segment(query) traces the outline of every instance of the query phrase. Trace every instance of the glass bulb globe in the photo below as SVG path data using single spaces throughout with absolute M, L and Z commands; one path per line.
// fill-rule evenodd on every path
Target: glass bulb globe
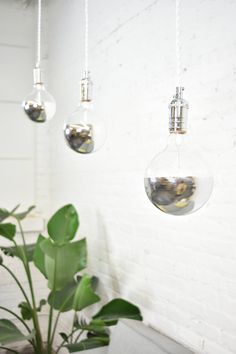
M 178 215 L 184 215 L 192 213 L 196 211 L 204 205 L 208 200 L 212 192 L 213 184 L 213 178 L 206 164 L 200 154 L 192 149 L 192 145 L 185 143 L 185 135 L 171 134 L 169 140 L 167 147 L 160 153 L 156 155 L 146 169 L 144 182 L 147 195 L 151 202 L 159 209 L 167 214 Z
M 38 83 L 34 85 L 34 87 L 33 91 L 28 95 L 22 103 L 22 106 L 28 118 L 35 122 L 40 123 L 41 123 L 45 122 L 49 120 L 55 115 L 56 109 L 56 103 L 54 99 L 51 94 L 46 91 L 44 86 L 42 83 Z
M 64 133 L 65 139 L 69 147 L 77 153 L 86 154 L 92 153 L 100 149 L 104 145 L 106 138 L 106 130 L 104 122 L 100 119 L 98 119 L 96 112 L 93 108 L 92 102 L 81 102 L 80 104 L 64 124 Z
M 146 169 L 144 181 L 145 189 L 147 195 L 150 201 L 160 210 L 165 213 L 175 215 L 184 215 L 193 213 L 202 207 L 209 200 L 213 187 L 213 178 L 209 170 L 207 165 L 201 155 L 186 138 L 186 125 L 188 105 L 186 101 L 182 98 L 183 87 L 178 88 L 173 100 L 170 105 L 170 126 L 169 124 L 170 136 L 166 148 L 160 153 L 156 155 Z
M 99 117 L 98 113 L 94 110 L 92 102 L 92 82 L 90 78 L 90 73 L 86 70 L 80 84 L 80 104 L 67 120 L 64 125 L 64 133 L 65 139 L 69 147 L 76 152 L 82 154 L 89 154 L 94 152 L 100 149 L 104 145 L 106 138 L 106 127 L 103 120 Z

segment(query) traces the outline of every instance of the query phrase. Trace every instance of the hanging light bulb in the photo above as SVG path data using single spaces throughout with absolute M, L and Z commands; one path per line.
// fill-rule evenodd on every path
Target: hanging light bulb
M 157 208 L 165 213 L 175 215 L 184 215 L 192 213 L 196 211 L 204 205 L 208 200 L 212 192 L 213 184 L 213 178 L 204 160 L 198 152 L 186 141 L 186 137 L 188 105 L 187 101 L 184 100 L 182 95 L 183 87 L 177 87 L 175 95 L 169 106 L 170 113 L 169 124 L 169 130 L 170 134 L 167 146 L 162 152 L 156 155 L 146 169 L 144 182 L 147 195 L 150 200 Z
M 177 86 L 175 95 L 169 106 L 169 130 L 170 134 L 166 148 L 160 153 L 156 155 L 146 169 L 144 181 L 145 188 L 147 195 L 150 200 L 157 208 L 165 213 L 175 215 L 185 215 L 195 212 L 207 202 L 212 192 L 213 184 L 213 178 L 203 158 L 194 147 L 192 143 L 190 144 L 186 138 L 187 124 L 187 118 L 189 106 L 187 102 L 183 98 L 183 86 L 180 84 L 182 71 L 180 36 L 180 10 L 181 0 L 175 0 L 176 10 L 176 42 Z
M 51 94 L 47 92 L 43 83 L 42 78 L 42 72 L 40 67 L 41 57 L 41 0 L 38 0 L 38 23 L 37 46 L 37 59 L 36 66 L 33 72 L 34 82 L 33 91 L 26 97 L 22 103 L 22 106 L 24 111 L 30 120 L 38 123 L 42 123 L 47 121 L 51 119 L 55 115 L 56 109 L 56 103 L 54 99 Z
M 34 86 L 33 90 L 25 99 L 22 103 L 22 106 L 27 116 L 33 121 L 38 123 L 42 123 L 47 121 L 51 119 L 55 115 L 56 109 L 56 104 L 54 99 L 51 94 L 47 92 L 43 83 L 41 79 L 41 72 L 40 68 L 34 68 Z
M 88 69 L 88 0 L 85 0 L 85 70 L 84 75 L 80 83 L 80 102 L 78 106 L 65 122 L 63 130 L 65 139 L 69 147 L 76 152 L 82 154 L 90 154 L 100 149 L 104 145 L 106 138 L 106 128 L 103 120 L 102 120 L 94 109 L 92 101 L 92 83 Z
M 64 126 L 64 135 L 67 143 L 69 147 L 73 150 L 78 153 L 84 154 L 88 154 L 96 151 L 102 147 L 105 141 L 106 137 L 106 131 L 105 126 L 102 120 L 98 118 L 97 113 L 93 110 L 92 97 L 92 82 L 88 72 L 85 72 L 85 76 L 81 81 L 81 97 L 79 106 L 75 110 L 69 117 Z

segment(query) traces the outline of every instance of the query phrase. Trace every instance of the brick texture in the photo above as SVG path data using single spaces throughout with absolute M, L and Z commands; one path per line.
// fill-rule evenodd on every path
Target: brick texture
M 171 0 L 155 0 L 110 1 L 102 0 L 98 2 L 89 1 L 89 60 L 94 82 L 94 104 L 98 114 L 107 119 L 108 137 L 105 147 L 92 156 L 79 156 L 66 146 L 62 137 L 63 122 L 77 104 L 79 93 L 79 81 L 83 68 L 83 1 L 52 1 L 49 10 L 50 38 L 49 52 L 50 84 L 58 102 L 58 117 L 51 125 L 52 181 L 52 205 L 57 207 L 67 202 L 76 203 L 81 217 L 80 234 L 88 237 L 90 270 L 101 278 L 101 291 L 109 297 L 122 295 L 140 305 L 147 323 L 199 353 L 206 354 L 232 354 L 236 352 L 236 240 L 235 236 L 236 218 L 235 190 L 236 167 L 235 159 L 236 133 L 235 113 L 236 107 L 236 50 L 234 34 L 236 29 L 235 18 L 236 2 L 228 0 L 181 1 L 180 18 L 183 83 L 186 88 L 185 95 L 190 102 L 189 123 L 189 133 L 194 145 L 198 146 L 214 172 L 215 178 L 214 192 L 208 204 L 197 213 L 187 217 L 173 217 L 162 214 L 151 205 L 145 194 L 143 186 L 143 174 L 146 166 L 153 156 L 164 147 L 167 137 L 168 112 L 167 106 L 175 88 L 175 2 Z
M 214 172 L 215 182 L 213 194 L 207 205 L 197 213 L 186 217 L 173 217 L 162 214 L 151 205 L 144 192 L 143 181 L 144 170 L 151 158 L 166 145 L 168 117 L 167 105 L 175 89 L 175 5 L 173 0 L 89 1 L 89 61 L 94 83 L 94 103 L 98 114 L 106 119 L 108 130 L 108 139 L 103 149 L 92 156 L 78 156 L 65 145 L 62 132 L 64 121 L 76 106 L 79 96 L 79 82 L 83 68 L 83 1 L 74 0 L 64 1 L 51 0 L 48 6 L 47 39 L 49 89 L 57 101 L 57 113 L 55 118 L 45 130 L 41 130 L 36 140 L 37 164 L 36 196 L 43 209 L 53 210 L 69 202 L 77 206 L 81 220 L 79 236 L 87 236 L 89 251 L 89 271 L 100 277 L 100 291 L 107 298 L 122 296 L 138 304 L 142 309 L 146 323 L 182 343 L 197 353 L 206 354 L 234 354 L 236 350 L 236 220 L 235 216 L 236 142 L 236 44 L 235 40 L 236 24 L 235 20 L 236 2 L 229 0 L 181 1 L 181 42 L 183 83 L 186 88 L 185 95 L 190 104 L 189 125 L 189 134 L 194 144 L 198 146 Z M 4 298 L 12 296 L 12 290 L 3 278 L 6 286 Z

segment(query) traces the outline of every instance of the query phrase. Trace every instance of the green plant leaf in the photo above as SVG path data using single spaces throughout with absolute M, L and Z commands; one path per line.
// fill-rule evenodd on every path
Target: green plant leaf
M 8 223 L 3 223 L 5 224 L 0 224 L 0 235 L 12 241 L 16 233 L 16 226 L 14 224 Z
M 5 209 L 1 208 L 0 209 L 0 222 L 1 222 L 7 218 L 9 217 L 10 213 L 10 212 Z
M 35 210 L 35 206 L 31 206 L 24 212 L 18 213 L 16 214 L 12 212 L 11 215 L 16 219 L 19 221 L 23 220 L 34 208 Z
M 95 276 L 92 276 L 91 281 L 91 285 L 93 290 L 96 291 L 97 288 L 99 283 L 99 278 Z
M 79 283 L 75 292 L 73 304 L 73 309 L 76 311 L 80 311 L 89 306 L 95 303 L 100 301 L 100 297 L 93 291 L 92 286 L 92 278 L 87 275 L 84 275 Z
M 46 240 L 46 238 L 42 235 L 40 234 L 38 237 L 33 256 L 33 261 L 35 265 L 45 277 L 46 279 L 47 277 L 45 266 L 45 256 L 43 251 L 42 250 L 41 246 L 42 242 Z
M 48 302 L 50 306 L 53 306 L 53 308 L 61 312 L 65 312 L 69 311 L 73 309 L 73 301 L 76 289 L 78 285 L 78 283 L 74 280 L 73 280 L 66 284 L 66 285 L 63 289 L 55 292 L 50 293 L 48 298 Z
M 63 207 L 56 212 L 49 221 L 48 224 L 48 233 L 51 239 L 57 244 L 61 245 L 67 243 L 74 238 L 78 228 L 79 224 L 79 220 L 77 212 L 73 205 L 70 204 Z
M 41 299 L 39 303 L 39 306 L 36 308 L 37 312 L 41 312 L 43 306 L 47 304 L 47 301 L 45 299 Z
M 20 205 L 17 205 L 13 210 L 9 212 L 9 211 L 3 208 L 0 208 L 0 222 L 1 222 L 6 219 L 10 216 L 17 210 Z
M 41 246 L 42 251 L 45 255 L 45 268 L 48 279 L 48 286 L 50 289 L 59 290 L 63 289 L 68 282 L 72 281 L 76 273 L 86 268 L 87 258 L 87 253 L 86 240 L 84 239 L 75 242 L 62 245 L 58 245 L 54 243 L 49 239 L 45 239 L 47 240 L 42 241 Z
M 73 324 L 74 328 L 78 329 L 82 329 L 86 327 L 85 326 L 89 325 L 88 324 L 85 318 L 80 315 L 79 318 L 77 314 L 76 314 L 74 319 L 74 323 Z
M 90 334 L 98 336 L 101 335 L 108 335 L 109 333 L 109 332 L 106 326 L 104 321 L 100 320 L 93 320 L 87 325 L 83 326 L 83 329 L 88 331 Z
M 32 338 L 33 334 L 29 336 L 26 336 L 20 332 L 20 330 L 16 327 L 14 323 L 13 324 L 10 320 L 4 319 L 0 319 L 0 344 L 4 345 L 9 343 L 14 342 L 25 340 Z
M 66 333 L 62 332 L 59 333 L 59 334 L 62 338 L 64 341 L 68 343 L 69 341 L 69 339 Z
M 53 308 L 61 312 L 65 312 L 69 311 L 73 309 L 73 303 L 76 290 L 80 281 L 81 281 L 82 277 L 83 276 L 76 276 L 76 280 L 73 279 L 73 280 L 66 284 L 66 286 L 61 290 L 49 293 L 48 302 L 50 306 L 53 306 Z M 93 285 L 93 280 L 97 277 L 92 277 L 91 281 Z M 79 325 L 76 320 L 75 323 L 77 323 L 77 329 L 82 327 L 78 327 Z
M 24 302 L 21 302 L 18 306 L 20 309 L 22 318 L 25 320 L 29 320 L 32 319 L 32 312 L 31 308 L 28 303 L 23 301 Z
M 124 318 L 142 321 L 142 317 L 139 308 L 131 303 L 125 300 L 121 299 L 114 299 L 101 308 L 101 309 L 94 317 L 93 315 L 93 319 L 99 319 L 105 322 L 106 325 L 111 326 L 117 324 L 117 323 L 120 318 Z
M 91 279 L 91 285 L 93 290 L 96 291 L 97 288 L 99 283 L 99 278 L 95 276 L 92 276 Z M 80 280 L 82 279 L 82 276 L 81 275 L 77 275 L 76 277 L 77 283 L 81 281 Z
M 30 262 L 33 260 L 33 256 L 35 247 L 35 244 L 28 244 L 30 245 L 26 245 L 23 249 L 23 246 L 18 246 L 18 248 L 14 246 L 10 247 L 0 247 L 4 254 L 11 257 L 15 257 L 15 256 L 23 260 L 24 249 L 25 251 L 26 249 L 26 253 L 28 261 Z
M 88 338 L 81 341 L 79 343 L 69 344 L 65 346 L 69 351 L 70 353 L 82 351 L 86 350 L 91 349 L 102 347 L 109 345 L 109 336 L 100 336 L 102 337 L 96 336 L 98 337 L 93 336 L 93 337 Z

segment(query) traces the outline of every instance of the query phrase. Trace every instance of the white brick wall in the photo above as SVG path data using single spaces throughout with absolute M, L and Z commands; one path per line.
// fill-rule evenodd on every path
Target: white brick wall
M 236 69 L 235 20 L 236 2 L 228 0 L 182 0 L 181 21 L 181 37 L 186 95 L 190 103 L 190 124 L 192 135 L 197 145 L 201 144 L 205 156 L 214 169 L 215 179 L 214 193 L 208 205 L 197 213 L 187 217 L 173 217 L 162 214 L 151 205 L 145 194 L 143 186 L 143 172 L 150 159 L 165 143 L 167 135 L 167 105 L 175 89 L 175 6 L 173 0 L 89 1 L 90 31 L 90 66 L 95 86 L 94 94 L 97 110 L 106 118 L 109 131 L 108 140 L 104 149 L 92 156 L 78 156 L 67 148 L 62 137 L 63 120 L 73 110 L 79 95 L 79 81 L 83 66 L 83 0 L 58 1 L 54 0 L 50 2 L 49 15 L 50 33 L 49 56 L 51 90 L 57 99 L 58 111 L 56 118 L 51 124 L 50 136 L 52 159 L 52 195 L 53 209 L 69 202 L 77 204 L 81 219 L 80 233 L 88 237 L 90 269 L 101 278 L 103 286 L 102 290 L 107 296 L 122 295 L 140 305 L 147 323 L 202 354 L 232 354 L 236 352 L 236 241 L 235 234 L 236 190 L 235 186 L 236 170 L 235 157 L 236 135 Z
M 147 323 L 201 354 L 232 354 L 236 352 L 236 249 L 235 229 L 236 195 L 235 183 L 236 171 L 235 155 L 236 143 L 236 69 L 235 20 L 236 2 L 228 0 L 182 0 L 181 21 L 181 37 L 186 95 L 190 103 L 190 125 L 192 136 L 197 145 L 201 144 L 204 153 L 215 172 L 215 186 L 213 196 L 205 208 L 192 216 L 176 218 L 159 213 L 149 202 L 143 189 L 143 172 L 151 157 L 164 146 L 167 135 L 167 105 L 175 87 L 175 8 L 173 0 L 110 0 L 90 1 L 90 65 L 94 82 L 94 96 L 97 109 L 107 120 L 109 135 L 104 149 L 91 156 L 78 156 L 67 148 L 63 140 L 62 130 L 63 120 L 73 110 L 79 95 L 79 81 L 83 66 L 83 0 L 50 0 L 48 17 L 49 38 L 44 34 L 45 43 L 44 66 L 49 52 L 49 91 L 56 97 L 58 110 L 55 118 L 49 126 L 34 127 L 23 116 L 18 104 L 31 88 L 31 66 L 33 62 L 34 7 L 22 8 L 20 1 L 6 0 L 0 2 L 0 50 L 1 54 L 0 77 L 0 109 L 3 125 L 0 133 L 1 205 L 10 207 L 17 202 L 36 203 L 46 214 L 51 202 L 52 210 L 68 202 L 74 203 L 78 208 L 81 218 L 80 234 L 88 237 L 90 270 L 100 277 L 102 283 L 101 290 L 108 298 L 121 295 L 135 302 L 141 307 Z M 9 299 L 14 307 L 16 295 L 10 282 L 0 273 L 1 303 Z M 36 274 L 39 286 L 44 294 L 43 284 Z M 11 130 L 11 140 L 5 132 Z
M 23 202 L 25 206 L 34 201 L 34 128 L 30 122 L 26 120 L 21 108 L 21 101 L 28 92 L 32 89 L 31 82 L 31 71 L 29 71 L 32 64 L 32 27 L 33 23 L 31 14 L 32 9 L 25 10 L 19 2 L 3 0 L 0 5 L 0 55 L 1 59 L 0 72 L 0 115 L 1 119 L 0 148 L 0 167 L 1 171 L 0 184 L 0 194 L 1 206 L 12 208 L 15 204 Z M 23 190 L 26 184 L 28 190 Z
M 35 48 L 34 37 L 36 25 L 35 20 L 35 11 L 34 2 L 27 6 L 27 2 L 17 0 L 1 0 L 0 5 L 0 110 L 1 127 L 0 132 L 0 207 L 11 208 L 21 202 L 22 209 L 33 204 L 38 204 L 37 214 L 26 222 L 25 226 L 27 230 L 26 237 L 28 242 L 34 242 L 38 234 L 44 227 L 42 211 L 46 213 L 50 201 L 49 166 L 50 156 L 48 142 L 47 126 L 37 127 L 25 117 L 21 107 L 21 102 L 32 89 L 32 71 L 34 62 Z M 13 281 L 6 273 L 4 269 L 0 269 L 0 305 L 9 307 L 16 310 L 19 302 L 23 300 Z M 5 261 L 28 289 L 22 268 L 19 265 L 19 261 L 5 257 Z M 40 300 L 45 295 L 45 282 L 39 273 L 35 272 L 35 285 Z M 0 245 L 7 245 L 2 238 L 0 238 Z M 4 313 L 0 312 L 1 319 Z
M 24 114 L 21 107 L 21 101 L 33 90 L 33 69 L 35 54 L 35 47 L 36 13 L 35 2 L 19 0 L 2 0 L 0 4 L 0 54 L 1 58 L 0 73 L 0 115 L 1 119 L 0 142 L 0 167 L 1 171 L 0 182 L 0 193 L 1 207 L 12 207 L 18 203 L 22 203 L 24 207 L 33 204 L 37 204 L 39 211 L 47 212 L 50 201 L 50 159 L 48 129 L 48 125 L 37 126 L 28 120 Z M 44 41 L 42 58 L 43 67 L 47 68 L 47 42 L 45 38 L 46 17 L 44 15 L 43 20 L 43 37 Z

